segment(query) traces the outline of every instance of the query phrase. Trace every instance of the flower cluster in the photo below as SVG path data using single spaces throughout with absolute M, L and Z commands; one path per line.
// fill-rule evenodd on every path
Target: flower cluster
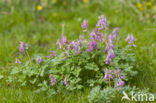
M 122 79 L 125 79 L 125 77 L 121 75 L 121 69 L 116 68 L 118 69 L 116 70 L 112 70 L 106 69 L 105 72 L 104 79 L 105 81 L 109 81 L 110 84 L 111 80 L 113 80 L 117 78 L 117 81 L 115 82 L 115 86 L 113 87 L 118 88 L 123 88 L 123 87 L 125 83 Z
M 56 55 L 55 51 L 49 51 L 52 53 L 48 56 L 46 57 L 48 58 L 56 56 Z
M 135 47 L 137 46 L 135 45 L 134 42 L 135 41 L 138 39 L 134 38 L 133 34 L 130 35 L 128 34 L 127 38 L 124 40 L 128 41 L 129 45 L 131 46 L 131 45 Z
M 93 49 L 98 50 L 96 39 L 97 35 L 96 37 L 96 34 L 94 30 L 90 33 L 89 37 L 90 35 L 90 40 L 88 44 L 88 50 L 87 48 L 86 52 L 93 51 Z
M 23 42 L 20 42 L 20 46 L 19 49 L 20 53 L 22 53 L 26 50 L 28 50 L 28 44 Z
M 62 34 L 62 38 L 60 43 L 59 39 L 57 40 L 56 45 L 59 46 L 59 49 L 64 49 L 68 51 L 69 50 L 74 50 L 75 51 L 75 55 L 79 54 L 80 52 L 80 48 L 82 47 L 83 37 L 84 36 L 80 35 L 79 40 L 75 41 L 76 40 L 72 41 L 67 41 L 67 38 L 63 35 Z M 65 55 L 66 57 L 66 52 Z
M 88 26 L 88 21 L 86 20 L 84 20 L 81 25 L 82 29 L 85 29 L 82 31 L 86 32 L 88 30 L 89 24 Z
M 99 27 L 99 29 L 106 29 L 108 26 L 107 20 L 103 15 L 99 17 L 99 20 L 96 26 L 97 27 Z
M 51 87 L 55 86 L 54 85 L 54 83 L 57 83 L 56 78 L 53 77 L 51 73 L 49 76 L 49 78 Z
M 66 75 L 63 81 L 64 85 L 67 86 L 68 86 Z
M 117 37 L 119 30 L 119 28 L 114 28 L 113 32 L 109 35 L 107 41 L 107 45 L 104 51 L 104 52 L 108 51 L 108 53 L 107 57 L 105 61 L 106 64 L 108 64 L 108 61 L 111 65 L 112 63 L 112 59 L 115 58 L 114 49 L 114 43 L 113 45 L 115 37 Z
M 43 60 L 44 59 L 40 56 L 38 56 L 37 61 L 38 64 L 42 64 L 41 63 Z
M 59 39 L 57 40 L 56 45 L 59 46 L 59 50 L 60 49 L 64 46 L 65 46 L 67 42 L 67 38 L 62 34 L 62 36 L 61 43 Z
M 18 64 L 23 64 L 20 60 L 16 58 L 16 59 L 15 63 Z
M 19 50 L 22 55 L 25 51 L 29 50 L 28 49 L 28 44 L 24 42 L 20 42 Z M 23 64 L 20 60 L 16 58 L 15 63 L 18 64 Z

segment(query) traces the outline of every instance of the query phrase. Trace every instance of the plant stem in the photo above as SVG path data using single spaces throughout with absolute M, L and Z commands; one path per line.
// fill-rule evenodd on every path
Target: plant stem
M 29 59 L 30 65 L 32 65 L 30 56 L 27 50 L 25 50 L 27 55 Z
M 109 77 L 109 87 L 111 87 L 111 82 Z

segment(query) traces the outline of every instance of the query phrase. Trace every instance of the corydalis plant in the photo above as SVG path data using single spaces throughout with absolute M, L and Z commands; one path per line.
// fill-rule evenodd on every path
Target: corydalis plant
M 20 60 L 16 58 L 16 59 L 15 63 L 18 64 L 23 64 Z
M 49 56 L 45 57 L 44 56 L 36 58 L 31 60 L 36 60 L 36 62 L 32 62 L 32 66 L 29 66 L 28 63 L 23 63 L 22 66 L 17 65 L 11 72 L 11 76 L 15 76 L 21 84 L 22 86 L 27 84 L 31 84 L 38 89 L 42 90 L 46 90 L 51 89 L 56 92 L 56 91 L 60 92 L 64 89 L 72 91 L 77 89 L 78 90 L 88 86 L 93 87 L 98 85 L 104 88 L 110 86 L 119 89 L 126 85 L 126 81 L 127 81 L 131 78 L 137 74 L 133 70 L 135 62 L 135 59 L 133 54 L 129 52 L 128 48 L 121 47 L 116 46 L 118 39 L 119 27 L 114 28 L 112 32 L 108 33 L 108 26 L 107 19 L 103 16 L 101 16 L 97 24 L 94 29 L 89 32 L 89 28 L 88 22 L 83 22 L 82 27 L 83 30 L 87 28 L 87 31 L 88 35 L 80 35 L 77 40 L 68 40 L 66 36 L 62 34 L 61 38 L 57 40 L 56 44 L 59 48 L 55 51 L 50 51 Z M 117 67 L 120 68 L 121 69 L 117 69 Z M 22 78 L 20 78 L 22 74 Z M 26 51 L 28 50 L 23 49 Z
M 54 83 L 57 84 L 56 77 L 55 79 L 51 73 L 49 76 L 49 78 L 51 87 L 55 86 L 54 85 Z
M 99 20 L 96 26 L 97 27 L 99 27 L 100 31 L 102 29 L 106 29 L 108 26 L 107 20 L 104 16 L 104 15 L 100 16 L 99 15 Z
M 59 50 L 60 49 L 64 46 L 66 46 L 67 40 L 67 39 L 62 33 L 62 36 L 61 43 L 59 39 L 57 40 L 56 45 L 59 46 Z
M 22 53 L 27 50 L 28 50 L 28 44 L 23 42 L 20 42 L 20 45 L 19 49 L 20 53 Z
M 117 36 L 119 32 L 119 28 L 114 28 L 113 32 L 108 36 L 107 41 L 106 47 L 104 51 L 105 53 L 107 50 L 108 54 L 107 57 L 105 61 L 106 64 L 108 64 L 108 61 L 111 65 L 112 63 L 112 59 L 115 58 L 114 49 L 114 40 Z
M 131 46 L 137 47 L 136 46 L 134 43 L 134 41 L 138 40 L 135 38 L 134 38 L 133 34 L 130 35 L 129 33 L 127 37 L 125 40 L 129 42 L 127 43 Z
M 62 41 L 61 42 L 58 40 L 57 39 L 56 45 L 60 47 L 58 48 L 61 49 L 65 52 L 64 55 L 66 59 L 66 55 L 67 53 L 66 52 L 70 50 L 74 50 L 75 54 L 76 55 L 80 53 L 80 48 L 82 47 L 83 37 L 84 36 L 80 35 L 79 40 L 75 41 L 76 40 L 72 41 L 67 41 L 66 37 L 63 35 L 62 36 Z
M 66 75 L 63 81 L 64 85 L 67 86 L 68 86 Z
M 113 85 L 111 84 L 113 80 L 114 83 L 115 81 L 114 85 L 115 83 L 114 87 L 120 89 L 121 87 L 122 89 L 125 83 L 122 79 L 125 79 L 125 77 L 121 75 L 121 69 L 116 68 L 118 69 L 116 70 L 112 70 L 106 69 L 105 71 L 104 80 L 107 82 L 108 81 L 110 87 Z
M 30 64 L 31 64 L 31 60 L 30 56 L 28 52 L 28 44 L 24 42 L 20 42 L 19 50 L 22 55 L 24 53 L 24 51 L 29 59 Z M 21 64 L 20 61 L 16 59 L 17 64 L 19 62 L 21 65 L 22 63 Z
M 52 53 L 48 56 L 46 57 L 48 58 L 55 57 L 56 55 L 55 51 L 49 51 Z
M 84 32 L 88 31 L 89 25 L 87 20 L 84 20 L 81 25 L 82 29 L 85 29 L 83 30 Z
M 40 56 L 38 56 L 37 59 L 37 63 L 40 64 L 41 64 L 41 63 L 43 60 L 44 59 Z

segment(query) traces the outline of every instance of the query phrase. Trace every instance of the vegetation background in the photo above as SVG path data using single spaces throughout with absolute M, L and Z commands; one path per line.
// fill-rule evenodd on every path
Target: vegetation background
M 62 24 L 66 25 L 65 26 L 64 34 L 71 40 L 78 38 L 81 33 L 81 24 L 83 19 L 87 19 L 89 23 L 90 28 L 94 27 L 98 18 L 97 17 L 101 15 L 105 15 L 108 20 L 110 28 L 119 27 L 120 32 L 119 33 L 121 39 L 125 39 L 128 33 L 133 33 L 137 40 L 136 45 L 137 45 L 135 53 L 139 64 L 139 73 L 137 77 L 133 81 L 132 79 L 132 84 L 142 89 L 149 88 L 151 92 L 156 93 L 156 20 L 150 16 L 145 19 L 140 19 L 140 14 L 142 11 L 137 10 L 137 4 L 130 5 L 134 3 L 127 2 L 123 0 L 0 0 L 0 103 L 46 103 L 50 102 L 59 103 L 86 103 L 88 94 L 90 90 L 88 88 L 84 91 L 68 94 L 64 93 L 60 94 L 56 97 L 52 98 L 48 98 L 42 93 L 37 95 L 32 92 L 29 87 L 25 88 L 18 88 L 18 85 L 11 86 L 5 82 L 7 76 L 9 71 L 9 64 L 14 63 L 17 55 L 18 47 L 20 41 L 28 42 L 30 50 L 30 55 L 34 54 L 34 53 L 38 54 L 47 55 L 51 49 L 55 49 L 55 45 L 57 38 L 61 36 L 62 30 Z M 141 1 L 138 0 L 138 4 Z M 124 41 L 122 44 L 125 45 Z

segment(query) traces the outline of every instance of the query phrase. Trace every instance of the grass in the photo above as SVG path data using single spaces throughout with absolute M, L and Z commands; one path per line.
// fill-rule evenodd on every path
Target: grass
M 128 33 L 133 33 L 136 38 L 138 39 L 136 43 L 137 47 L 135 53 L 138 60 L 139 73 L 137 77 L 133 80 L 132 80 L 131 84 L 135 85 L 140 88 L 149 88 L 151 92 L 155 93 L 156 91 L 156 48 L 156 22 L 151 20 L 151 21 L 147 23 L 139 20 L 138 15 L 134 13 L 133 9 L 130 8 L 126 5 L 122 5 L 119 1 L 105 0 L 101 0 L 97 1 L 93 0 L 90 4 L 81 4 L 77 5 L 71 4 L 65 7 L 60 6 L 56 6 L 50 5 L 46 7 L 40 12 L 35 11 L 35 10 L 27 5 L 21 7 L 20 4 L 8 4 L 0 3 L 0 64 L 0 68 L 4 76 L 6 77 L 8 72 L 10 68 L 8 68 L 10 64 L 14 62 L 17 55 L 19 41 L 23 41 L 28 42 L 30 50 L 30 55 L 35 54 L 33 53 L 47 55 L 51 49 L 55 49 L 55 43 L 57 39 L 61 36 L 62 30 L 62 24 L 65 23 L 65 29 L 64 34 L 70 39 L 74 39 L 78 37 L 82 32 L 80 25 L 83 19 L 88 19 L 90 28 L 94 27 L 97 21 L 97 17 L 102 14 L 106 16 L 108 20 L 110 28 L 119 27 L 120 29 L 120 36 L 121 40 L 124 40 Z M 48 98 L 43 94 L 34 94 L 29 88 L 25 89 L 16 88 L 8 87 L 4 80 L 0 81 L 1 86 L 0 91 L 0 102 L 5 103 L 40 103 L 84 103 L 87 101 L 86 97 L 89 91 L 89 90 L 84 92 L 67 94 L 65 92 L 65 97 L 61 94 L 56 97 L 52 98 Z M 126 45 L 123 41 L 121 45 Z M 155 29 L 149 29 L 154 27 Z
M 7 102 L 12 103 L 62 103 L 63 100 L 63 103 L 85 103 L 87 100 L 86 94 L 87 96 L 89 92 L 89 90 L 87 90 L 84 92 L 70 93 L 70 94 L 65 92 L 54 97 L 48 97 L 43 93 L 37 94 L 31 91 L 31 90 L 18 89 L 9 88 L 5 89 L 1 89 L 0 92 L 4 94 L 0 94 L 0 95 L 2 98 L 0 100 L 1 103 L 9 103 Z

